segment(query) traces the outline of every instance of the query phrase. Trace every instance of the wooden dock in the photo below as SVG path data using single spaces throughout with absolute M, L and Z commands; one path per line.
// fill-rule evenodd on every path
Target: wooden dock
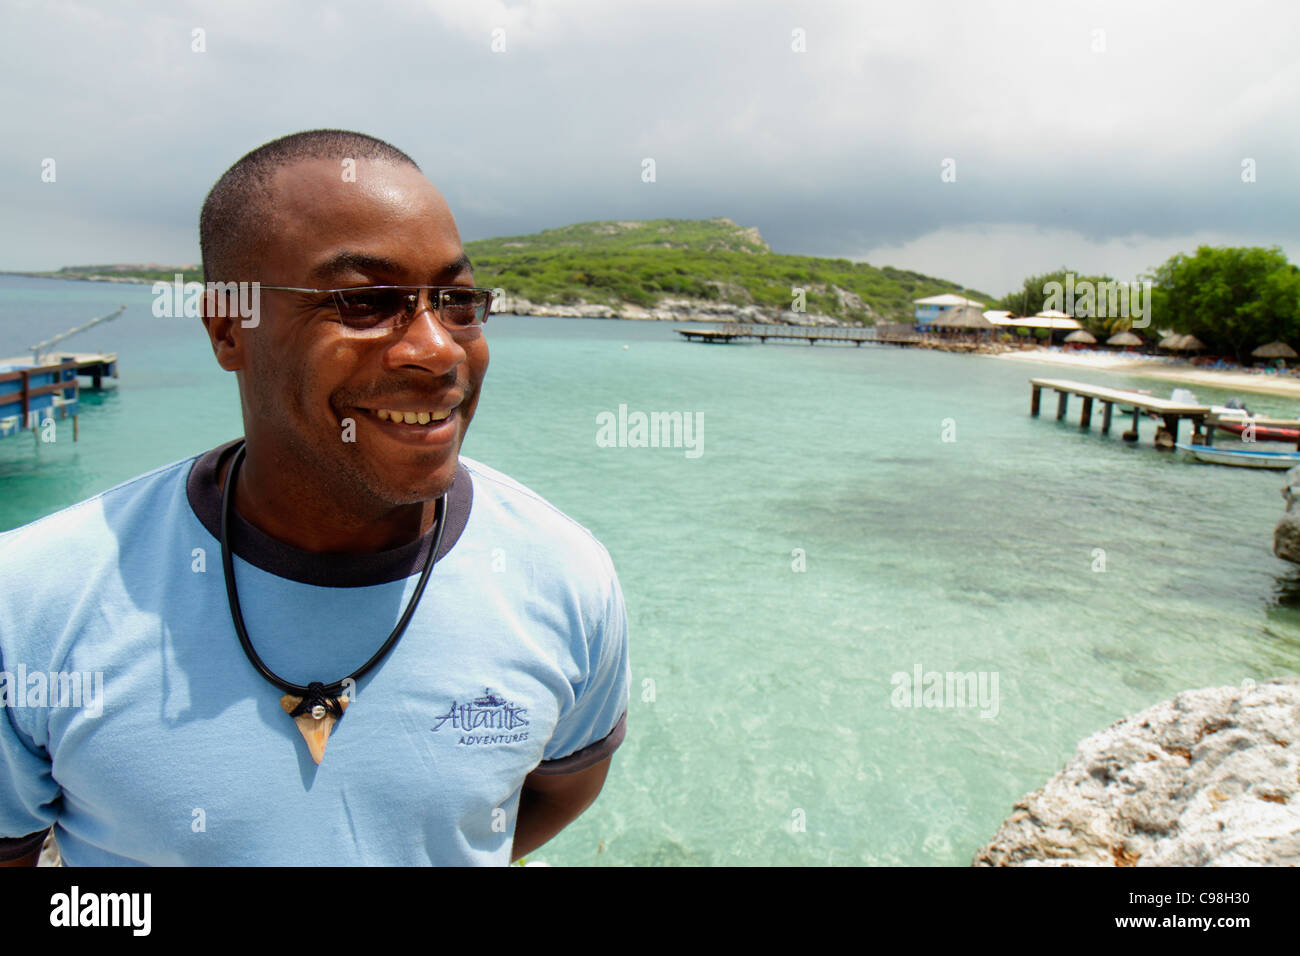
M 59 365 L 71 361 L 74 365 L 78 376 L 91 378 L 93 388 L 100 389 L 105 378 L 118 378 L 117 353 L 77 353 L 60 351 L 52 354 L 43 354 L 39 361 L 40 366 Z M 0 358 L 0 368 L 16 369 L 33 366 L 33 358 L 24 356 Z
M 675 330 L 688 340 L 724 344 L 743 339 L 756 339 L 761 342 L 776 340 L 807 342 L 810 346 L 820 341 L 852 343 L 856 346 L 876 342 L 875 330 L 871 327 L 849 326 L 807 326 L 755 323 L 722 323 L 711 329 L 695 329 L 679 328 Z
M 1081 428 L 1090 428 L 1094 402 L 1103 404 L 1101 434 L 1109 434 L 1113 409 L 1118 406 L 1122 413 L 1132 414 L 1132 428 L 1120 436 L 1127 441 L 1137 441 L 1139 417 L 1144 414 L 1158 416 L 1162 422 L 1155 435 L 1155 446 L 1163 450 L 1171 450 L 1178 439 L 1179 423 L 1186 417 L 1193 425 L 1193 444 L 1212 445 L 1215 427 L 1222 419 L 1208 406 L 1172 401 L 1130 390 L 1098 386 L 1062 379 L 1031 378 L 1031 416 L 1039 417 L 1042 389 L 1052 389 L 1058 394 L 1056 420 L 1063 420 L 1067 413 L 1069 396 L 1074 395 L 1083 399 L 1079 424 Z M 1300 428 L 1300 421 L 1277 419 L 1256 418 L 1251 420 L 1260 425 Z
M 59 418 L 72 418 L 74 442 L 78 437 L 79 384 L 78 379 L 78 366 L 73 358 L 53 364 L 15 367 L 8 364 L 0 364 L 0 437 L 5 437 L 29 430 L 38 435 L 46 422 Z
M 0 359 L 0 437 L 6 437 L 30 430 L 38 435 L 47 421 L 72 418 L 74 442 L 78 439 L 78 420 L 81 376 L 91 377 L 94 389 L 99 389 L 106 377 L 117 377 L 117 353 L 62 353 L 53 357 L 43 356 L 38 365 L 27 357 Z

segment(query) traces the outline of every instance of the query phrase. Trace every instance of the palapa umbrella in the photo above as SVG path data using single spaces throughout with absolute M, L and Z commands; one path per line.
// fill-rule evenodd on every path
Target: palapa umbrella
M 1291 359 L 1299 357 L 1294 349 L 1279 340 L 1256 348 L 1251 354 L 1254 358 L 1274 359 L 1276 358 Z
M 1182 351 L 1185 347 L 1183 343 L 1185 336 L 1175 333 L 1171 333 L 1160 340 L 1158 344 L 1158 348 L 1174 351 Z
M 1127 347 L 1130 346 L 1138 346 L 1142 345 L 1142 339 L 1131 331 L 1124 331 L 1111 336 L 1106 342 L 1107 345 Z
M 1097 340 L 1094 336 L 1085 330 L 1080 329 L 1070 333 L 1065 337 L 1064 342 L 1068 344 L 1095 344 Z
M 1182 337 L 1183 340 L 1181 346 L 1182 350 L 1189 351 L 1201 351 L 1207 347 L 1195 335 L 1187 334 Z

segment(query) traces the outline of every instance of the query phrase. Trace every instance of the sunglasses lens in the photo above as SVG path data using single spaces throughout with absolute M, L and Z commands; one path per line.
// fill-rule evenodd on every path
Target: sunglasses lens
M 379 328 L 392 326 L 406 310 L 408 303 L 416 298 L 415 291 L 399 289 L 355 289 L 335 292 L 334 297 L 339 316 L 344 324 L 356 328 Z
M 341 289 L 332 293 L 340 321 L 344 326 L 355 330 L 390 329 L 406 323 L 414 316 L 422 287 L 372 288 Z M 440 297 L 439 318 L 444 327 L 452 331 L 473 330 L 484 323 L 490 306 L 490 290 L 452 289 L 431 290 L 432 302 Z
M 479 325 L 484 321 L 488 306 L 488 296 L 486 292 L 479 290 L 446 289 L 442 293 L 442 306 L 440 312 L 443 322 L 450 327 L 467 328 Z

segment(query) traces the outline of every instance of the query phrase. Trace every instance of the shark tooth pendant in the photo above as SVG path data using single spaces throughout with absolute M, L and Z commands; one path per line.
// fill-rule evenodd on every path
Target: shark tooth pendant
M 322 761 L 331 731 L 348 707 L 349 701 L 348 697 L 336 698 L 320 695 L 307 698 L 285 694 L 280 700 L 283 710 L 294 718 L 295 724 L 306 741 L 313 760 L 318 766 Z

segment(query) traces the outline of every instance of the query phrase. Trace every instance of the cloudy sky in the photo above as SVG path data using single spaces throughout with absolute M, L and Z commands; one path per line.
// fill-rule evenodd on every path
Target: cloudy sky
M 1278 245 L 1300 263 L 1300 5 L 1279 0 L 1069 3 L 1046 0 L 768 3 L 761 0 L 381 0 L 377 2 L 76 2 L 0 0 L 0 224 L 0 269 L 49 269 L 72 263 L 198 261 L 197 215 L 206 192 L 225 168 L 250 149 L 284 133 L 323 126 L 356 129 L 387 139 L 414 157 L 449 199 L 464 239 L 525 233 L 584 220 L 725 216 L 759 229 L 776 251 L 838 256 L 921 270 L 1000 296 L 1030 274 L 1060 266 L 1130 278 L 1198 245 Z M 655 160 L 655 182 L 641 181 L 646 158 Z M 55 160 L 55 182 L 41 181 L 46 159 Z

